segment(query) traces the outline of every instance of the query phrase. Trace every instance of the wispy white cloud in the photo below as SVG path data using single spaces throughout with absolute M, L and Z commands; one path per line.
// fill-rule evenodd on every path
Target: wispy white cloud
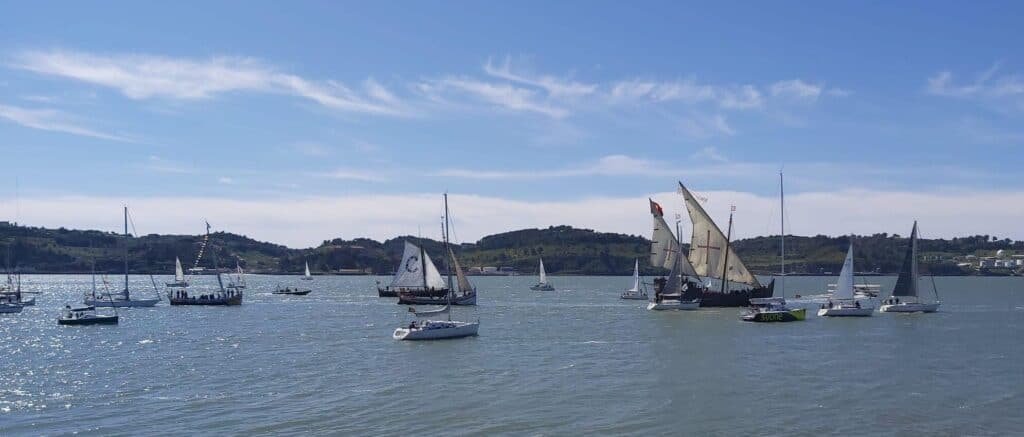
M 73 51 L 51 50 L 47 51 L 24 51 L 15 56 L 10 66 L 42 74 L 67 78 L 115 89 L 131 99 L 159 98 L 185 100 L 205 99 L 229 92 L 272 92 L 292 95 L 310 100 L 327 107 L 347 112 L 383 115 L 404 115 L 410 112 L 392 93 L 372 79 L 365 80 L 362 93 L 336 81 L 315 81 L 279 71 L 274 67 L 254 58 L 219 56 L 203 59 L 178 58 L 152 55 L 120 54 L 107 55 Z
M 523 170 L 448 169 L 437 172 L 434 176 L 474 179 L 506 180 L 603 176 L 611 177 L 634 176 L 658 178 L 669 178 L 712 174 L 723 176 L 746 173 L 761 166 L 759 164 L 718 162 L 704 163 L 683 167 L 675 166 L 670 162 L 657 161 L 623 155 L 607 155 L 596 160 L 562 168 L 550 169 Z
M 514 71 L 511 56 L 506 56 L 503 63 L 496 65 L 490 57 L 483 67 L 485 72 L 490 75 L 499 78 L 543 88 L 550 95 L 554 97 L 579 97 L 593 94 L 598 89 L 597 85 L 562 79 L 549 75 L 535 75 L 525 72 Z
M 383 171 L 348 168 L 339 168 L 332 171 L 318 174 L 319 177 L 342 180 L 349 180 L 365 182 L 383 182 L 388 180 Z
M 103 132 L 83 126 L 72 116 L 64 112 L 52 109 L 33 109 L 7 105 L 0 105 L 0 118 L 29 128 L 108 140 L 124 142 L 133 141 L 125 136 Z
M 463 94 L 476 99 L 508 110 L 541 114 L 553 118 L 562 118 L 568 116 L 570 112 L 564 108 L 550 103 L 536 90 L 517 86 L 507 83 L 499 83 L 483 81 L 467 77 L 448 77 L 424 84 L 419 88 L 435 95 L 442 95 L 447 92 L 454 92 Z
M 226 185 L 234 185 L 236 181 L 232 178 L 223 176 L 218 178 L 218 183 Z
M 155 155 L 150 155 L 147 160 L 139 166 L 148 172 L 179 174 L 191 174 L 198 173 L 198 169 L 196 167 L 187 165 L 179 162 L 163 158 Z
M 1024 77 L 1014 74 L 998 75 L 1001 64 L 997 63 L 977 75 L 974 81 L 958 84 L 954 82 L 953 73 L 949 71 L 942 71 L 927 79 L 926 92 L 933 95 L 950 97 L 971 98 L 991 98 L 995 99 L 1020 97 L 1024 96 Z
M 800 79 L 779 81 L 771 84 L 769 88 L 772 95 L 777 97 L 781 97 L 806 100 L 811 101 L 815 101 L 821 96 L 823 89 L 822 85 L 807 83 Z
M 303 155 L 313 157 L 322 157 L 330 155 L 332 151 L 332 148 L 317 142 L 297 142 L 288 146 L 288 149 Z
M 732 136 L 737 133 L 728 123 L 725 117 L 720 114 L 711 115 L 709 116 L 696 113 L 692 113 L 680 120 L 680 129 L 687 135 L 694 138 L 706 138 L 718 135 Z

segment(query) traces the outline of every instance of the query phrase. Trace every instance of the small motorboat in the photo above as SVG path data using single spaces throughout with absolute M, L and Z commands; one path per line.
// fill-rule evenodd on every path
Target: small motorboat
M 741 314 L 742 321 L 761 322 L 782 322 L 803 321 L 806 317 L 806 309 L 802 308 L 797 309 L 789 308 L 786 304 L 785 299 L 780 297 L 774 297 L 770 298 L 754 298 L 750 299 L 751 306 L 748 310 Z
M 309 289 L 300 289 L 296 287 L 283 287 L 276 290 L 272 292 L 272 294 L 285 295 L 294 295 L 301 296 L 308 295 L 313 290 Z
M 646 308 L 649 310 L 696 310 L 700 309 L 701 299 L 685 300 L 680 297 L 674 298 L 670 295 L 664 295 L 660 301 L 651 301 Z
M 58 319 L 58 325 L 84 325 L 107 324 L 118 324 L 118 319 L 116 313 L 112 315 L 105 315 L 97 314 L 94 306 L 79 306 L 73 307 L 66 305 L 64 311 Z

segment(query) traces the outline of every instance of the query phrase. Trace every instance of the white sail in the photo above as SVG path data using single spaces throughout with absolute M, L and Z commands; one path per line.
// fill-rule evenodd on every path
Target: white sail
M 447 314 L 450 312 L 451 305 L 445 305 L 443 308 L 434 310 L 418 310 L 413 306 L 409 306 L 409 311 L 415 314 L 419 317 L 428 317 L 436 315 Z
M 649 199 L 652 217 L 653 217 L 653 227 L 651 249 L 651 265 L 657 267 L 662 267 L 670 270 L 674 267 L 676 259 L 682 252 L 682 247 L 678 240 L 669 227 L 663 216 L 663 210 L 659 204 Z M 680 272 L 684 275 L 693 277 L 697 277 L 697 273 L 689 261 L 684 258 L 684 261 L 680 267 Z
M 760 287 L 761 285 L 745 266 L 729 245 L 726 237 L 690 192 L 680 183 L 680 190 L 683 195 L 686 206 L 693 225 L 693 229 L 689 259 L 696 273 L 702 276 L 721 279 L 724 273 L 727 280 L 747 284 L 753 287 Z
M 854 299 L 854 285 L 853 262 L 853 256 L 852 243 L 849 248 L 841 271 L 837 282 L 836 289 L 832 296 L 832 299 L 841 300 L 849 300 Z
M 390 286 L 392 288 L 407 288 L 420 289 L 424 288 L 443 289 L 447 287 L 444 280 L 428 255 L 418 247 L 408 241 L 406 241 L 402 260 L 398 267 L 396 274 Z
M 542 258 L 541 258 L 539 262 L 539 283 L 542 284 L 547 284 L 546 278 L 546 274 Z
M 310 268 L 309 270 L 308 262 L 306 262 L 305 265 L 305 269 L 304 276 L 308 278 L 309 277 L 311 277 Z
M 176 257 L 175 264 L 175 281 L 179 282 L 183 282 L 184 280 L 184 274 L 182 266 L 178 257 Z
M 639 265 L 638 260 L 636 260 L 635 263 L 633 279 L 633 286 L 628 291 L 634 292 L 638 292 L 640 288 Z

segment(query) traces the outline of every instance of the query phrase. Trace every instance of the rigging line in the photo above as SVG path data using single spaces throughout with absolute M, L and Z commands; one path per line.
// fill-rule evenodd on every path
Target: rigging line
M 127 212 L 128 221 L 131 227 L 133 236 L 134 235 L 137 239 L 139 235 L 137 231 L 133 216 L 129 207 Z M 161 294 L 156 284 L 155 279 L 151 272 L 149 275 L 153 289 L 157 296 L 158 296 L 158 300 L 162 300 Z

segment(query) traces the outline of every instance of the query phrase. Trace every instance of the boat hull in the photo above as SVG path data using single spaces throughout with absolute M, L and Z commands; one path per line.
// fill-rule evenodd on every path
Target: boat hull
M 23 305 L 9 304 L 2 304 L 0 307 L 0 314 L 12 314 L 21 313 L 23 309 Z
M 750 305 L 750 299 L 763 298 L 767 298 L 772 297 L 774 290 L 774 280 L 769 285 L 745 290 L 734 290 L 727 293 L 722 293 L 717 291 L 705 290 L 701 293 L 701 307 L 746 307 Z
M 879 312 L 905 313 L 915 313 L 919 312 L 924 313 L 929 313 L 936 312 L 940 304 L 936 303 L 927 304 L 925 303 L 900 303 L 898 304 L 889 304 L 883 305 L 879 308 Z
M 398 304 L 407 305 L 446 305 L 448 302 L 447 296 L 436 297 L 420 296 L 415 296 L 401 292 L 398 297 Z M 476 292 L 463 295 L 457 295 L 453 297 L 451 304 L 461 306 L 472 306 L 477 304 Z
M 446 296 L 449 290 L 447 289 L 419 290 L 410 290 L 402 291 L 386 288 L 378 288 L 378 293 L 379 297 L 399 297 L 399 293 L 406 293 L 422 297 L 442 297 Z
M 307 295 L 312 292 L 310 291 L 312 290 L 303 290 L 299 291 L 276 291 L 272 292 L 272 294 L 283 295 L 291 295 L 302 296 Z
M 112 316 L 98 316 L 74 319 L 58 318 L 58 325 L 101 325 L 118 324 L 118 316 L 114 315 Z
M 88 298 L 84 300 L 85 305 L 97 307 L 112 307 L 121 308 L 144 307 L 154 307 L 161 299 L 131 299 L 127 300 L 121 299 L 107 300 Z
M 647 307 L 648 310 L 697 310 L 702 306 L 699 300 L 688 301 L 670 300 L 666 300 L 661 302 L 650 302 Z
M 823 317 L 868 317 L 873 315 L 874 309 L 873 307 L 863 307 L 859 308 L 853 307 L 835 307 L 831 308 L 822 308 L 818 310 L 817 315 Z
M 420 340 L 435 340 L 460 338 L 474 336 L 478 335 L 479 322 L 452 322 L 456 326 L 436 329 L 404 328 L 397 328 L 393 334 L 393 338 L 397 340 L 411 341 Z
M 806 309 L 800 308 L 802 309 L 793 309 L 786 311 L 764 311 L 742 315 L 742 319 L 745 321 L 766 323 L 802 321 L 806 319 Z
M 530 287 L 530 289 L 534 291 L 553 291 L 556 289 L 550 284 L 536 284 Z
M 645 294 L 633 293 L 629 292 L 625 292 L 620 295 L 620 299 L 631 300 L 648 300 L 649 296 Z
M 242 304 L 242 294 L 238 294 L 231 296 L 208 298 L 189 297 L 179 298 L 169 298 L 170 305 L 175 306 L 236 306 Z

